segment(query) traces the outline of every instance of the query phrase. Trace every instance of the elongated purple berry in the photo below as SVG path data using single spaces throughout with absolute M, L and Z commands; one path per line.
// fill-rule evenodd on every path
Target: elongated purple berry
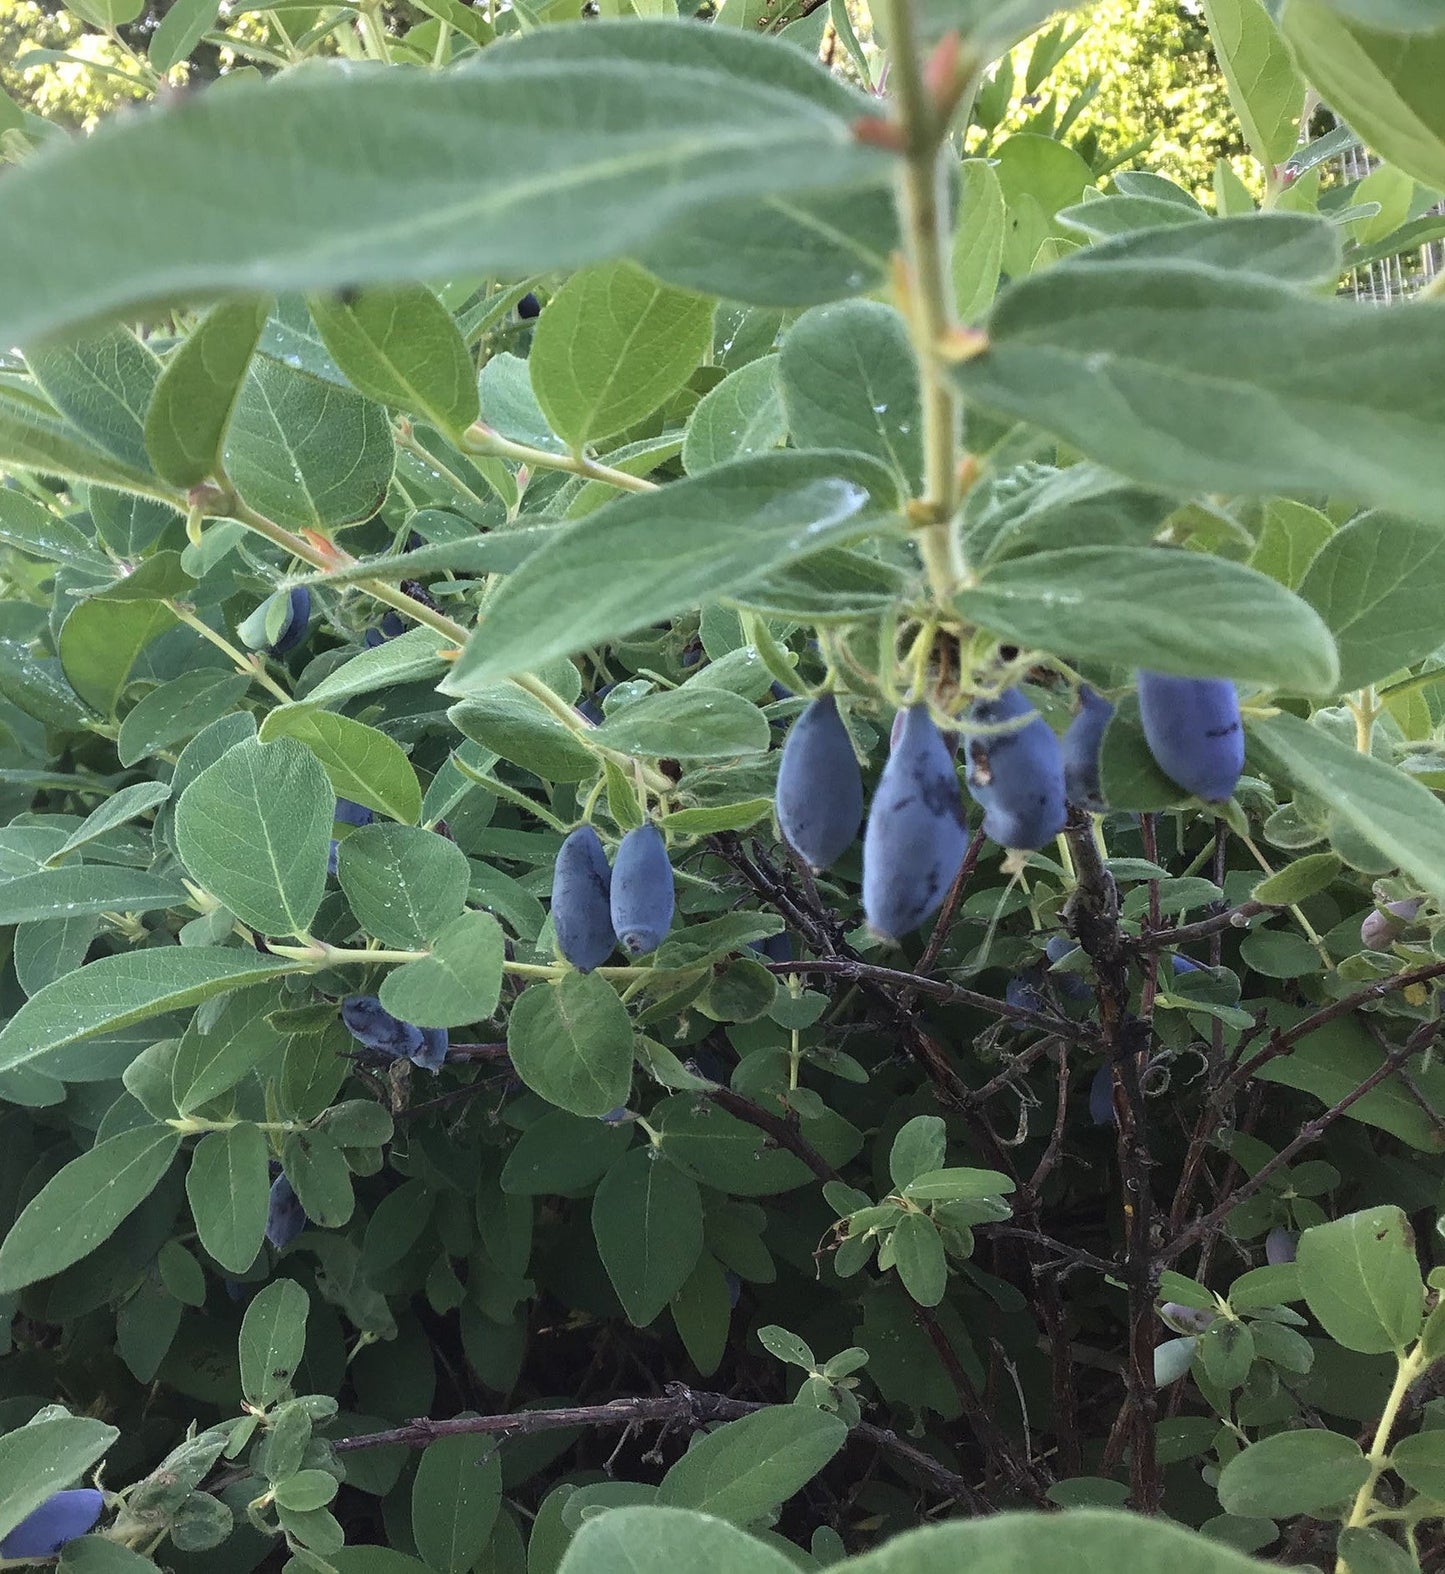
M 309 1221 L 289 1179 L 283 1173 L 277 1175 L 270 1187 L 265 1235 L 268 1242 L 279 1251 L 302 1233 Z
M 1048 1006 L 1040 992 L 1038 975 L 1035 970 L 1031 969 L 1023 973 L 1012 976 L 1007 983 L 1005 993 L 1006 1004 L 1032 1011 L 1044 1011 Z
M 1051 971 L 1048 978 L 1061 995 L 1071 1000 L 1084 1000 L 1092 997 L 1092 989 L 1086 980 L 1077 973 L 1070 971 Z M 1046 956 L 1050 963 L 1058 963 L 1078 950 L 1078 944 L 1064 935 L 1053 935 L 1046 944 Z
M 1181 677 L 1142 670 L 1138 675 L 1138 696 L 1142 724 L 1149 750 L 1162 772 L 1181 788 L 1208 802 L 1223 802 L 1231 797 L 1244 766 L 1244 736 L 1237 695 L 1233 683 L 1226 679 Z
M 338 797 L 333 818 L 337 822 L 354 826 L 364 826 L 372 823 L 374 819 L 374 812 L 364 805 L 344 797 Z
M 104 1506 L 104 1498 L 101 1492 L 87 1488 L 65 1490 L 54 1493 L 10 1531 L 0 1542 L 0 1559 L 48 1558 L 59 1552 L 69 1542 L 87 1534 L 98 1520 Z
M 1362 944 L 1368 949 L 1383 950 L 1405 931 L 1417 916 L 1423 904 L 1423 898 L 1408 898 L 1385 903 L 1383 912 L 1378 906 L 1370 912 L 1361 924 L 1360 935 Z
M 784 743 L 777 783 L 775 802 L 779 826 L 786 841 L 816 873 L 830 867 L 855 840 L 863 818 L 863 789 L 861 773 L 847 732 L 832 695 L 824 695 L 813 701 L 793 724 Z
M 1089 1096 L 1089 1111 L 1094 1124 L 1100 1126 L 1115 1125 L 1115 1114 L 1113 1104 L 1113 1081 L 1111 1066 L 1106 1062 L 1096 1073 L 1091 1084 Z
M 589 972 L 606 961 L 616 946 L 617 938 L 613 928 L 610 901 L 612 875 L 602 843 L 591 825 L 583 825 L 569 834 L 558 853 L 552 883 L 551 910 L 557 944 L 564 958 L 581 972 Z
M 364 637 L 364 643 L 369 649 L 396 637 L 405 632 L 405 623 L 395 611 L 389 610 L 383 615 L 379 626 L 366 630 Z
M 994 726 L 1032 716 L 1024 725 L 1010 732 L 966 734 L 965 742 L 968 791 L 984 810 L 983 831 L 1002 847 L 1035 850 L 1044 846 L 1063 829 L 1066 816 L 1063 758 L 1058 738 L 1027 699 L 1016 689 L 1009 689 L 995 699 L 978 702 L 971 708 L 970 719 L 976 724 Z
M 863 852 L 863 906 L 869 928 L 881 938 L 897 940 L 919 926 L 941 904 L 961 866 L 969 839 L 957 774 L 950 754 L 925 705 L 908 710 L 898 741 L 884 768 L 868 815 Z
M 1082 684 L 1079 691 L 1080 708 L 1065 731 L 1061 744 L 1067 801 L 1078 807 L 1101 813 L 1106 807 L 1100 783 L 1100 752 L 1104 733 L 1116 708 L 1086 684 Z
M 654 951 L 661 943 L 672 923 L 675 905 L 673 874 L 662 833 L 650 822 L 628 832 L 619 845 L 612 872 L 610 892 L 610 911 L 613 930 L 627 954 L 635 957 Z
M 410 1057 L 414 1064 L 424 1069 L 437 1072 L 445 1061 L 449 1050 L 449 1031 L 444 1028 L 421 1028 L 422 1047 L 412 1053 Z
M 790 934 L 785 930 L 764 939 L 748 942 L 748 947 L 772 962 L 785 963 L 794 960 L 794 952 Z
M 1193 1335 L 1203 1334 L 1216 1320 L 1217 1313 L 1213 1309 L 1195 1307 L 1173 1302 L 1164 1302 L 1160 1308 L 1160 1315 L 1169 1325 L 1178 1331 Z
M 421 1029 L 398 1019 L 385 1009 L 377 996 L 349 996 L 341 1003 L 341 1019 L 353 1037 L 365 1047 L 390 1058 L 413 1057 L 425 1047 Z
M 311 610 L 311 591 L 305 586 L 295 586 L 290 593 L 287 619 L 276 639 L 269 647 L 269 654 L 279 656 L 287 653 L 301 643 L 306 634 Z
M 1176 974 L 1196 972 L 1205 970 L 1205 966 L 1182 954 L 1171 954 L 1168 959 L 1172 970 Z
M 1269 1231 L 1265 1241 L 1266 1260 L 1271 1265 L 1283 1265 L 1296 1261 L 1298 1236 L 1295 1232 L 1282 1226 L 1276 1226 Z

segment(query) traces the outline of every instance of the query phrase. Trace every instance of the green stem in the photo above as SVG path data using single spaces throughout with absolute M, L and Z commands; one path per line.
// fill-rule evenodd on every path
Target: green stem
M 418 442 L 412 433 L 401 428 L 394 428 L 393 435 L 397 446 L 411 454 L 450 485 L 456 493 L 481 506 L 485 506 L 485 500 L 471 488 L 433 453 Z
M 306 964 L 313 970 L 345 965 L 402 964 L 427 959 L 432 953 L 426 950 L 391 950 L 376 948 L 344 948 L 317 941 L 305 946 L 286 946 L 268 942 L 268 952 Z M 504 972 L 517 977 L 554 981 L 573 970 L 565 963 L 526 963 L 509 961 L 504 964 Z M 601 978 L 627 980 L 653 976 L 654 970 L 647 967 L 624 965 L 599 967 L 593 970 Z
M 463 434 L 462 447 L 465 452 L 502 458 L 537 469 L 555 470 L 606 483 L 619 489 L 634 492 L 649 492 L 657 489 L 657 484 L 594 460 L 581 453 L 560 454 L 510 441 L 478 421 Z
M 214 1120 L 191 1116 L 168 1119 L 165 1123 L 174 1130 L 184 1135 L 229 1131 L 240 1125 L 253 1125 L 263 1132 L 278 1132 L 284 1134 L 310 1129 L 310 1123 L 305 1121 L 250 1122 L 236 1119 L 224 1120 Z
M 945 221 L 948 209 L 942 151 L 947 145 L 947 118 L 938 112 L 925 80 L 912 0 L 885 0 L 892 83 L 904 145 L 896 196 L 909 271 L 909 325 L 920 372 L 924 453 L 924 490 L 913 511 L 921 526 L 918 532 L 919 548 L 935 598 L 944 606 L 966 571 L 951 527 L 959 505 L 960 407 L 941 350 L 955 325 L 949 260 L 951 240 Z
M 164 603 L 181 622 L 195 631 L 230 658 L 241 673 L 259 682 L 283 704 L 290 704 L 293 698 L 266 672 L 257 659 L 244 653 L 207 625 L 184 604 L 173 600 L 168 600 Z
M 601 758 L 611 759 L 625 769 L 637 764 L 655 791 L 669 791 L 674 784 L 654 768 L 643 766 L 631 756 L 591 741 L 594 724 L 533 673 L 517 673 L 510 680 L 544 706 L 564 727 Z M 231 488 L 221 506 L 226 513 L 292 555 L 325 572 L 352 565 L 358 560 L 334 545 L 324 550 L 252 509 Z M 463 625 L 380 580 L 357 581 L 358 589 L 440 634 L 460 648 L 466 644 L 470 632 Z
M 554 830 L 565 835 L 570 829 L 565 823 L 533 799 L 495 778 L 473 768 L 458 756 L 453 754 L 453 763 L 462 774 L 485 790 L 533 815 Z M 604 779 L 599 775 L 598 787 L 605 785 Z
M 1354 717 L 1356 730 L 1356 751 L 1366 755 L 1371 754 L 1374 725 L 1382 707 L 1377 701 L 1374 687 L 1367 687 L 1359 692 L 1358 698 L 1349 701 L 1349 707 Z
M 1399 1355 L 1397 1373 L 1375 1432 L 1367 1459 L 1369 1466 L 1369 1474 L 1357 1494 L 1344 1528 L 1356 1528 L 1364 1525 L 1368 1519 L 1376 1485 L 1388 1466 L 1390 1435 L 1411 1386 L 1431 1364 L 1418 1344 L 1408 1355 Z M 1336 1559 L 1335 1574 L 1349 1574 L 1349 1565 L 1343 1556 Z

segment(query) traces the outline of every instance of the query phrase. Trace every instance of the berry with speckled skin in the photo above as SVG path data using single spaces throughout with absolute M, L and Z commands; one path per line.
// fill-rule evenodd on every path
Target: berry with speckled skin
M 969 713 L 973 724 L 994 726 L 1028 717 L 1033 718 L 1011 732 L 965 734 L 968 791 L 984 810 L 983 830 L 989 838 L 1005 848 L 1036 850 L 1049 843 L 1063 828 L 1066 817 L 1063 755 L 1057 736 L 1018 689 L 1008 689 L 994 699 L 977 702 Z
M 964 859 L 969 836 L 954 762 L 926 706 L 909 708 L 898 740 L 885 765 L 868 815 L 863 852 L 863 906 L 869 929 L 882 938 L 897 940 L 915 929 L 941 905 Z
M 1095 812 L 1102 812 L 1106 807 L 1100 783 L 1100 752 L 1104 733 L 1116 708 L 1085 683 L 1079 690 L 1080 707 L 1065 732 L 1061 743 L 1066 797 L 1070 804 Z
M 832 695 L 823 695 L 809 704 L 790 729 L 782 751 L 775 801 L 779 826 L 786 841 L 816 873 L 829 868 L 855 840 L 863 817 L 863 780 L 849 737 Z
M 53 1494 L 14 1527 L 0 1542 L 0 1559 L 44 1558 L 56 1554 L 69 1542 L 87 1534 L 98 1520 L 104 1506 L 104 1495 L 97 1490 L 87 1488 L 60 1491 Z
M 551 910 L 558 947 L 564 958 L 581 972 L 589 972 L 607 960 L 618 942 L 612 923 L 610 900 L 612 875 L 602 843 L 591 825 L 583 825 L 569 834 L 558 853 L 552 881 Z
M 619 845 L 613 867 L 610 891 L 610 910 L 613 929 L 625 951 L 634 957 L 650 953 L 660 945 L 672 923 L 675 906 L 673 875 L 662 833 L 650 822 L 628 832 Z
M 1244 734 L 1235 685 L 1227 679 L 1181 677 L 1142 670 L 1138 675 L 1138 692 L 1141 720 L 1149 751 L 1162 771 L 1173 783 L 1207 802 L 1221 802 L 1230 799 L 1244 766 Z

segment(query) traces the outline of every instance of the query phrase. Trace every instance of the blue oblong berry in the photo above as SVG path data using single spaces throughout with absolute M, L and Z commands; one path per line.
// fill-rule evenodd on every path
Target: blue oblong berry
M 98 1520 L 104 1506 L 104 1495 L 97 1490 L 86 1488 L 65 1490 L 54 1493 L 10 1531 L 0 1542 L 0 1558 L 13 1559 L 48 1557 L 57 1553 L 69 1542 L 87 1534 Z
M 1001 847 L 1037 850 L 1061 832 L 1067 815 L 1062 752 L 1057 736 L 1018 689 L 1009 689 L 994 699 L 977 702 L 969 711 L 972 723 L 992 726 L 1033 716 L 1025 725 L 1007 733 L 968 733 L 965 737 L 968 791 L 984 810 L 983 832 Z
M 1092 997 L 1092 990 L 1087 981 L 1077 973 L 1068 971 L 1050 971 L 1050 980 L 1063 997 L 1073 1000 L 1084 1000 Z M 1078 950 L 1077 943 L 1064 935 L 1057 934 L 1050 937 L 1046 945 L 1045 953 L 1049 963 L 1058 963 Z
M 1204 966 L 1188 957 L 1180 954 L 1170 954 L 1169 959 L 1171 969 L 1175 974 L 1195 972 L 1206 970 Z
M 389 610 L 382 618 L 379 626 L 367 630 L 363 637 L 365 645 L 370 648 L 397 637 L 405 631 L 405 625 L 400 615 L 393 610 Z
M 518 317 L 522 320 L 532 320 L 540 316 L 541 306 L 536 293 L 529 291 L 516 303 L 516 310 Z
M 1033 1011 L 1043 1011 L 1047 1006 L 1038 988 L 1038 976 L 1032 969 L 1027 972 L 1012 976 L 1007 983 L 1005 993 L 1005 1001 L 1012 1006 Z
M 395 1017 L 383 1007 L 377 996 L 346 996 L 341 1005 L 341 1018 L 351 1035 L 365 1047 L 390 1058 L 410 1057 L 423 1050 L 422 1030 Z
M 338 797 L 333 817 L 335 821 L 354 826 L 363 826 L 373 823 L 374 813 L 370 808 L 344 797 Z
M 445 1061 L 449 1050 L 449 1031 L 444 1028 L 425 1028 L 420 1030 L 423 1047 L 411 1053 L 410 1058 L 415 1065 L 434 1072 L 438 1070 Z
M 1276 1226 L 1269 1231 L 1265 1241 L 1265 1251 L 1267 1263 L 1271 1265 L 1283 1265 L 1296 1261 L 1298 1236 L 1295 1232 L 1282 1226 Z
M 339 842 L 334 838 L 330 840 L 327 865 L 327 872 L 329 876 L 335 877 L 338 872 L 339 848 Z
M 1245 742 L 1236 689 L 1228 679 L 1182 677 L 1149 671 L 1138 672 L 1138 696 L 1142 726 L 1151 755 L 1166 776 L 1184 790 L 1210 803 L 1230 799 L 1244 767 Z
M 1111 1068 L 1106 1062 L 1096 1073 L 1091 1085 L 1089 1097 L 1089 1111 L 1095 1126 L 1115 1125 L 1115 1115 L 1113 1105 L 1113 1084 Z
M 790 935 L 785 930 L 761 940 L 749 941 L 749 947 L 770 961 L 777 963 L 786 963 L 794 960 L 794 952 Z
M 309 1221 L 289 1179 L 283 1173 L 276 1176 L 270 1187 L 265 1235 L 268 1242 L 279 1251 L 302 1233 Z
M 811 702 L 790 728 L 782 750 L 775 799 L 779 826 L 786 841 L 816 873 L 830 867 L 855 840 L 863 817 L 863 787 L 861 771 L 834 697 L 828 693 Z
M 610 890 L 610 913 L 613 930 L 625 950 L 632 956 L 644 955 L 658 948 L 671 925 L 675 907 L 673 875 L 662 833 L 650 822 L 628 832 L 619 845 L 613 865 Z
M 284 655 L 301 643 L 306 634 L 311 610 L 311 592 L 306 586 L 295 586 L 290 592 L 287 618 L 276 639 L 269 647 L 269 653 L 274 656 Z
M 1101 812 L 1107 807 L 1100 784 L 1100 752 L 1104 733 L 1116 708 L 1087 684 L 1082 684 L 1079 691 L 1080 708 L 1065 731 L 1061 744 L 1066 797 L 1070 803 L 1090 811 Z
M 909 708 L 896 744 L 885 765 L 868 815 L 863 848 L 863 907 L 868 926 L 879 937 L 896 940 L 914 930 L 942 903 L 963 861 L 969 838 L 954 761 L 926 706 Z
M 558 853 L 552 881 L 551 911 L 558 947 L 564 958 L 581 972 L 589 972 L 606 961 L 616 947 L 617 937 L 613 927 L 610 901 L 612 876 L 604 847 L 592 825 L 583 825 L 568 835 Z

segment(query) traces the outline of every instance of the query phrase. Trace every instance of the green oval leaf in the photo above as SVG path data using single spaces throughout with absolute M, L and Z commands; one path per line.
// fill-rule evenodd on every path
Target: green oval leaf
M 965 617 L 1017 643 L 1082 660 L 1196 676 L 1224 677 L 1294 692 L 1333 692 L 1337 668 L 1330 632 L 1314 609 L 1274 580 L 1217 556 L 1152 548 L 1098 546 L 1063 549 L 995 563 L 983 573 L 976 587 L 957 594 L 955 604 Z
M 181 795 L 176 809 L 176 849 L 192 876 L 249 926 L 267 935 L 305 935 L 324 892 L 335 795 L 317 758 L 298 741 L 284 737 L 271 744 L 251 739 L 236 745 L 194 779 Z
M 612 986 L 594 974 L 568 973 L 554 985 L 537 985 L 525 990 L 513 1005 L 508 1019 L 507 1038 L 510 1059 L 524 1083 L 549 1103 L 577 1115 L 600 1116 L 625 1103 L 630 1089 L 633 1058 L 633 1027 Z
M 169 1168 L 182 1137 L 169 1127 L 148 1125 L 110 1137 L 63 1167 L 26 1206 L 0 1245 L 0 1294 L 7 1294 L 55 1274 L 81 1260 L 112 1235 L 130 1213 L 149 1195 Z

